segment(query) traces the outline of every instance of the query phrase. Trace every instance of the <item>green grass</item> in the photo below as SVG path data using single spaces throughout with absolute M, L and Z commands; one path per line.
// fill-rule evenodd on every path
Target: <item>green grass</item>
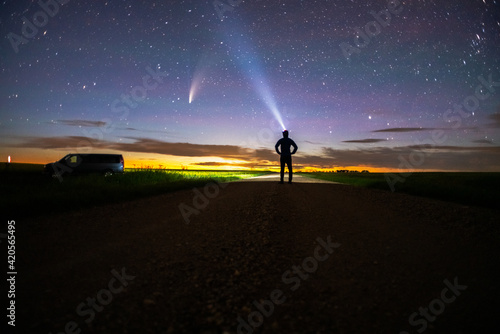
M 35 172 L 35 173 L 44 171 L 43 170 L 43 165 L 38 164 L 20 163 L 0 163 L 0 173 L 3 172 Z
M 256 171 L 208 171 L 154 170 L 150 169 L 140 170 L 127 169 L 124 173 L 106 177 L 97 174 L 63 177 L 62 181 L 41 175 L 43 165 L 23 164 L 4 164 L 0 165 L 0 189 L 2 205 L 7 208 L 9 214 L 20 216 L 36 216 L 41 214 L 54 213 L 140 198 L 178 190 L 203 186 L 212 181 L 225 182 L 269 173 Z M 500 173 L 415 173 L 394 184 L 395 191 L 469 205 L 497 209 L 500 201 Z M 383 173 L 300 173 L 306 176 L 358 186 L 391 191 Z
M 0 188 L 2 205 L 8 209 L 9 214 L 21 216 L 36 216 L 43 214 L 68 211 L 155 195 L 178 190 L 202 186 L 214 181 L 221 182 L 227 182 L 249 177 L 265 174 L 267 172 L 245 171 L 181 171 L 159 170 L 127 170 L 122 174 L 118 174 L 108 177 L 98 174 L 81 175 L 75 176 L 71 175 L 65 176 L 60 180 L 42 175 L 42 165 L 12 164 L 8 168 L 0 167 Z
M 406 177 L 401 177 L 401 181 L 394 184 L 394 191 L 419 196 L 433 198 L 457 203 L 465 205 L 480 206 L 495 209 L 499 209 L 500 197 L 500 173 L 483 173 L 475 172 L 451 173 L 427 172 L 425 173 L 414 173 Z M 392 191 L 387 181 L 384 173 L 301 173 L 306 176 L 353 185 Z

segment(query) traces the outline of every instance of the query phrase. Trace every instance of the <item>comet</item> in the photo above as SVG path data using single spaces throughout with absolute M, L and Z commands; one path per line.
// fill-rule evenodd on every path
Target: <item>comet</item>
M 194 73 L 192 77 L 189 92 L 189 98 L 188 100 L 190 104 L 197 98 L 201 87 L 206 81 L 206 79 L 210 74 L 210 68 L 214 61 L 214 55 L 209 51 L 204 51 L 199 58 L 195 68 Z
M 202 75 L 199 73 L 195 73 L 195 75 L 191 83 L 189 94 L 189 103 L 191 104 L 194 99 L 196 96 L 199 90 L 200 84 L 202 80 Z
M 192 84 L 190 89 L 189 96 L 189 104 L 191 104 L 194 98 L 194 97 L 196 90 L 196 86 Z

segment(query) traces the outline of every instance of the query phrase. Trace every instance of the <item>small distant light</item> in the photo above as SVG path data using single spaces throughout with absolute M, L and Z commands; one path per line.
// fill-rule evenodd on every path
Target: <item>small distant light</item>
M 9 154 L 8 159 L 8 163 L 11 163 L 11 157 Z

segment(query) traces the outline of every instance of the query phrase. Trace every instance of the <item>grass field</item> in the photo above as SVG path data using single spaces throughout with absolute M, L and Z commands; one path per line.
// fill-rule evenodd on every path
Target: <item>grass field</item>
M 8 213 L 20 216 L 31 216 L 77 209 L 155 195 L 168 192 L 202 186 L 212 181 L 225 182 L 269 173 L 256 171 L 217 171 L 163 170 L 139 170 L 127 169 L 124 173 L 106 177 L 97 174 L 63 177 L 62 181 L 41 175 L 43 165 L 25 164 L 0 164 L 0 189 L 2 205 L 8 209 Z M 499 209 L 500 195 L 500 173 L 415 173 L 395 184 L 395 191 L 468 205 Z M 352 185 L 391 191 L 383 173 L 300 173 L 305 176 L 343 183 Z
M 500 209 L 500 173 L 492 173 L 458 172 L 454 173 L 438 172 L 427 172 L 425 173 L 414 173 L 398 182 L 394 184 L 394 188 L 395 192 L 401 192 L 424 197 L 428 197 L 457 203 L 465 205 L 480 206 L 495 209 Z M 383 173 L 301 173 L 302 175 L 326 180 L 359 186 L 392 191 Z
M 49 213 L 60 212 L 155 195 L 168 192 L 202 186 L 214 181 L 225 182 L 264 174 L 267 172 L 239 171 L 193 171 L 147 170 L 136 170 L 128 169 L 122 174 L 118 174 L 108 177 L 98 174 L 71 176 L 64 176 L 61 180 L 42 175 L 43 166 L 30 164 L 4 164 L 0 169 L 0 188 L 2 205 L 8 209 L 8 213 L 20 216 L 35 216 Z

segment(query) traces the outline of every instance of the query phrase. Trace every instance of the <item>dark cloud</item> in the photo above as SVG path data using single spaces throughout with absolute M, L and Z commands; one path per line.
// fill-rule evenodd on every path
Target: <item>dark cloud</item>
M 457 130 L 451 127 L 449 128 L 442 128 L 436 127 L 436 128 L 414 127 L 402 127 L 400 128 L 391 128 L 375 130 L 371 131 L 373 133 L 396 133 L 415 132 L 430 131 L 441 130 L 446 131 Z M 463 130 L 473 130 L 477 131 L 478 127 L 474 126 L 470 127 L 471 126 L 464 127 L 466 126 L 461 126 L 460 129 Z
M 427 131 L 431 131 L 437 129 L 435 128 L 429 128 L 417 127 L 419 128 L 413 127 L 405 127 L 403 128 L 393 128 L 381 129 L 372 131 L 373 133 L 386 132 L 408 132 Z
M 479 139 L 481 140 L 476 140 L 472 141 L 473 143 L 488 144 L 493 144 L 493 142 L 489 140 L 485 139 Z
M 16 145 L 16 147 L 29 148 L 54 149 L 67 149 L 71 152 L 88 150 L 89 148 L 114 150 L 126 152 L 150 153 L 190 157 L 219 157 L 229 159 L 256 160 L 270 160 L 276 157 L 274 151 L 263 149 L 250 149 L 234 145 L 205 145 L 186 143 L 176 143 L 166 142 L 154 139 L 130 137 L 126 138 L 131 142 L 115 142 L 93 139 L 82 136 L 66 136 L 62 137 L 35 137 L 27 138 L 23 143 Z
M 468 147 L 464 146 L 443 146 L 419 145 L 393 148 L 378 147 L 362 150 L 337 150 L 330 148 L 323 148 L 323 155 L 330 157 L 335 161 L 334 167 L 349 166 L 356 166 L 360 165 L 364 166 L 388 168 L 393 169 L 401 169 L 402 172 L 410 170 L 446 170 L 451 171 L 455 170 L 472 171 L 498 171 L 500 168 L 500 146 L 491 147 L 479 146 Z
M 219 162 L 202 162 L 198 163 L 191 163 L 191 165 L 200 166 L 210 166 L 214 167 L 227 166 L 228 164 L 229 163 Z
M 488 119 L 493 121 L 493 123 L 491 123 L 487 126 L 495 128 L 500 128 L 500 111 L 499 112 L 489 115 L 488 114 Z M 499 109 L 500 110 L 500 106 Z
M 146 133 L 154 133 L 169 134 L 169 132 L 162 130 L 156 130 L 144 129 L 129 127 L 118 127 L 114 128 L 110 128 L 113 129 L 124 131 L 134 131 Z
M 479 146 L 450 146 L 452 145 L 444 146 L 446 145 L 440 146 L 428 144 L 421 145 L 412 145 L 404 147 L 399 147 L 403 149 L 418 150 L 425 150 L 435 152 L 486 152 L 484 153 L 491 152 L 497 152 L 500 150 L 500 146 L 491 147 Z
M 55 122 L 50 123 L 53 124 L 60 124 L 69 126 L 84 127 L 103 127 L 108 126 L 107 130 L 104 131 L 110 132 L 114 130 L 127 131 L 134 131 L 148 133 L 160 133 L 164 134 L 168 132 L 160 130 L 150 130 L 142 129 L 131 127 L 116 127 L 116 124 L 112 123 L 107 123 L 103 121 L 79 120 L 58 120 Z
M 267 164 L 257 162 L 237 163 L 214 162 L 201 162 L 199 163 L 191 163 L 190 165 L 194 166 L 215 167 L 228 167 L 228 166 L 241 168 L 262 169 L 267 169 L 271 167 L 275 167 L 277 166 L 276 162 L 275 164 L 271 163 L 265 163 Z
M 415 145 L 391 148 L 385 147 L 373 147 L 361 150 L 357 149 L 336 149 L 324 147 L 319 155 L 294 155 L 293 162 L 296 168 L 310 167 L 315 168 L 338 168 L 352 166 L 399 169 L 403 172 L 410 170 L 452 170 L 475 171 L 500 171 L 500 146 L 436 146 L 428 144 L 426 145 Z M 198 165 L 218 167 L 222 165 L 255 168 L 266 168 L 277 165 L 280 157 L 271 149 L 251 149 L 234 145 L 205 145 L 186 143 L 174 143 L 145 138 L 126 138 L 129 142 L 115 142 L 95 140 L 80 136 L 62 137 L 29 138 L 15 147 L 49 149 L 66 149 L 70 152 L 82 151 L 86 148 L 105 149 L 123 152 L 134 152 L 170 155 L 184 157 L 216 157 L 226 159 L 241 160 L 241 163 L 205 162 L 198 163 Z
M 293 161 L 294 166 L 300 167 L 300 168 L 304 167 L 325 168 L 330 168 L 334 167 L 336 162 L 333 158 L 320 155 L 307 155 L 303 156 L 299 155 L 298 156 L 294 156 Z
M 57 123 L 61 123 L 68 126 L 90 127 L 102 127 L 106 125 L 106 122 L 101 121 L 81 120 L 58 120 Z
M 230 159 L 239 159 L 245 156 L 244 151 L 245 149 L 235 145 L 205 145 L 186 143 L 176 143 L 166 142 L 154 139 L 144 138 L 127 138 L 135 141 L 131 143 L 109 143 L 108 146 L 115 150 L 131 152 L 151 153 L 171 155 L 175 156 L 198 157 L 220 157 Z
M 104 142 L 97 140 L 92 140 L 87 137 L 81 136 L 62 136 L 60 137 L 25 137 L 23 142 L 13 146 L 21 148 L 29 148 L 52 149 L 67 149 L 72 152 L 79 148 L 91 146 L 98 148 L 102 148 L 104 146 Z
M 383 142 L 387 140 L 385 139 L 360 139 L 358 140 L 351 140 L 343 141 L 341 142 L 348 143 L 374 143 Z

